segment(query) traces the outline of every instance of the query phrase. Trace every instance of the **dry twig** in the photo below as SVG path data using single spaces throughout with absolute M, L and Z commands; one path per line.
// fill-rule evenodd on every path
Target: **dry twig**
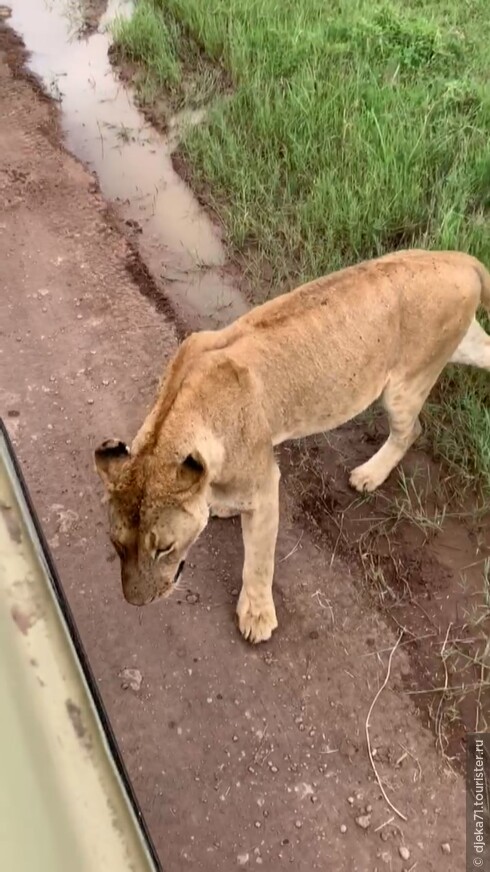
M 387 671 L 384 681 L 378 690 L 370 706 L 366 720 L 365 727 L 366 738 L 369 758 L 376 780 L 384 798 L 388 805 L 395 813 L 399 817 L 404 821 L 408 820 L 406 816 L 396 808 L 387 795 L 381 780 L 374 761 L 369 733 L 370 723 L 370 718 L 376 703 L 389 680 L 391 671 L 391 665 L 393 656 L 400 643 L 403 636 L 403 631 L 401 631 L 396 643 L 391 650 L 389 657 Z

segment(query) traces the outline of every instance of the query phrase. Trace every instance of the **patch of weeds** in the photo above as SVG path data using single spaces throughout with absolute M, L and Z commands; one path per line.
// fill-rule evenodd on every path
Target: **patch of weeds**
M 226 76 L 220 67 L 210 62 L 197 43 L 176 19 L 164 16 L 155 0 L 140 0 L 132 17 L 116 20 L 113 31 L 114 39 L 112 54 L 118 64 L 136 66 L 133 79 L 140 102 L 147 107 L 158 104 L 159 114 L 165 116 L 158 120 L 166 123 L 172 113 L 185 108 L 198 108 L 207 104 L 217 92 L 226 89 Z
M 428 425 L 428 434 L 433 454 L 457 474 L 458 482 L 457 486 L 471 492 L 483 510 L 488 509 L 490 505 L 490 381 L 487 373 L 453 366 L 443 376 L 432 400 L 425 408 L 425 417 Z
M 463 43 L 461 34 L 456 31 L 448 33 L 432 20 L 415 16 L 402 9 L 389 5 L 380 7 L 372 6 L 368 16 L 362 17 L 350 28 L 346 25 L 336 30 L 345 47 L 352 53 L 362 54 L 372 62 L 391 64 L 392 68 L 398 72 L 408 71 L 427 72 L 431 74 L 454 71 L 461 63 L 463 56 Z
M 182 71 L 177 54 L 175 28 L 169 26 L 161 15 L 156 14 L 153 3 L 144 0 L 136 5 L 133 15 L 130 19 L 123 18 L 117 19 L 114 25 L 114 44 L 118 50 L 120 60 L 140 64 L 154 85 L 173 90 L 179 85 L 182 77 Z

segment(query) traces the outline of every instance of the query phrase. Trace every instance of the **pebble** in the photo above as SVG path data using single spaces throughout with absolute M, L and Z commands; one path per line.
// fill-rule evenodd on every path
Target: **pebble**
M 371 815 L 367 814 L 369 815 L 361 815 L 355 819 L 357 825 L 362 828 L 364 829 L 368 829 L 371 823 Z
M 119 677 L 123 680 L 122 685 L 122 689 L 130 689 L 136 692 L 140 690 L 142 682 L 142 675 L 140 669 L 126 668 L 119 673 Z
M 410 852 L 408 848 L 403 845 L 399 847 L 399 853 L 401 858 L 405 861 L 409 860 L 410 858 Z
M 342 833 L 346 833 L 347 829 L 347 826 L 344 824 L 343 823 L 340 827 L 340 832 Z
M 446 842 L 441 844 L 441 849 L 444 854 L 448 855 L 451 853 L 451 849 L 450 844 Z

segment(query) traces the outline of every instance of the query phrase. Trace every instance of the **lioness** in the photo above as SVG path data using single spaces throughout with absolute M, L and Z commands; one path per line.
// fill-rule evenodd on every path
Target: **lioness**
M 206 526 L 210 513 L 221 517 L 240 513 L 245 553 L 242 587 L 237 606 L 239 628 L 244 637 L 255 643 L 269 639 L 277 624 L 272 588 L 278 520 L 279 471 L 273 447 L 284 441 L 332 429 L 351 419 L 380 397 L 389 418 L 390 436 L 374 456 L 351 472 L 350 482 L 359 492 L 372 491 L 381 485 L 420 433 L 419 412 L 444 366 L 450 361 L 490 369 L 490 338 L 474 319 L 480 302 L 490 312 L 490 273 L 474 258 L 464 253 L 412 251 L 391 254 L 323 277 L 253 309 L 224 329 L 191 334 L 182 344 L 166 371 L 155 404 L 129 448 L 121 441 L 105 441 L 95 452 L 96 466 L 109 494 L 111 540 L 121 560 L 122 587 L 127 601 L 139 606 L 169 595 L 180 573 L 188 550 Z

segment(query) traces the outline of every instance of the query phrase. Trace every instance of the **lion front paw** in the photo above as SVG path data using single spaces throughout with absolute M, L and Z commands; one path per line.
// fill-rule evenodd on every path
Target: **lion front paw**
M 364 464 L 354 469 L 350 475 L 350 485 L 361 493 L 370 493 L 377 489 L 384 481 L 387 476 L 386 470 L 381 468 L 369 461 Z
M 272 596 L 268 602 L 259 605 L 252 599 L 246 591 L 241 591 L 237 607 L 237 614 L 239 629 L 245 639 L 255 644 L 268 640 L 278 625 L 274 604 Z

